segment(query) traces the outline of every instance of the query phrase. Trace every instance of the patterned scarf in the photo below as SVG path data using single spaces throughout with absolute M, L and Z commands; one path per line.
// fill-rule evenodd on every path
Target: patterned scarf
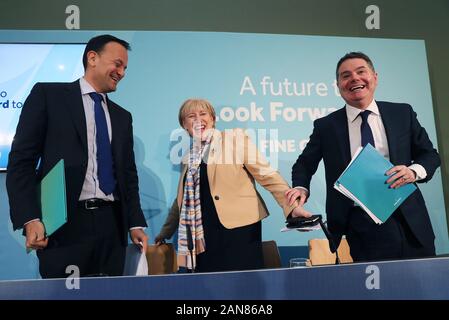
M 201 141 L 195 138 L 189 152 L 189 161 L 185 180 L 183 198 L 178 231 L 178 265 L 192 270 L 192 263 L 190 253 L 188 249 L 187 234 L 187 229 L 186 225 L 190 225 L 193 243 L 193 248 L 192 252 L 194 267 L 196 264 L 196 256 L 206 250 L 202 220 L 200 196 L 200 166 L 202 159 L 209 147 L 213 134 L 211 129 L 205 141 Z

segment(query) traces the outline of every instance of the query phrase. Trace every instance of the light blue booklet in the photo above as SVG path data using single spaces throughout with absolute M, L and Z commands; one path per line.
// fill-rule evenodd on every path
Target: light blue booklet
M 51 235 L 65 223 L 67 222 L 67 213 L 66 190 L 65 180 L 64 161 L 62 158 L 47 174 L 41 181 L 39 188 L 39 197 L 41 206 L 42 218 L 42 222 L 45 228 L 45 236 L 47 237 Z M 33 249 L 27 248 L 25 252 L 30 253 Z
M 387 220 L 390 216 L 402 203 L 406 198 L 416 190 L 415 184 L 407 184 L 397 189 L 390 189 L 388 184 L 384 182 L 389 178 L 384 174 L 394 166 L 377 151 L 371 144 L 367 144 L 364 148 L 359 148 L 348 166 L 334 184 L 334 188 L 352 200 L 365 210 L 369 215 L 377 224 L 381 224 Z
M 66 188 L 65 183 L 64 160 L 62 159 L 53 167 L 41 181 L 40 190 L 40 194 L 42 217 L 42 223 L 44 224 L 46 232 L 46 236 L 50 236 L 65 223 L 67 222 Z

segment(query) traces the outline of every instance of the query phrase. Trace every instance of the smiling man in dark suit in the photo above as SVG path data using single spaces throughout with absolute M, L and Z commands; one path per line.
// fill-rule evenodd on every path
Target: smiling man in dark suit
M 411 106 L 407 104 L 375 101 L 374 94 L 378 80 L 373 64 L 369 57 L 360 52 L 351 52 L 342 57 L 337 65 L 336 74 L 339 91 L 346 103 L 345 107 L 327 116 L 315 121 L 313 132 L 306 147 L 292 168 L 293 188 L 287 191 L 286 196 L 291 203 L 298 197 L 302 206 L 309 196 L 310 181 L 317 169 L 319 163 L 323 158 L 325 169 L 327 190 L 326 209 L 329 228 L 339 244 L 342 235 L 346 235 L 354 261 L 364 261 L 421 257 L 435 255 L 434 234 L 422 194 L 418 189 L 399 207 L 385 223 L 377 225 L 360 207 L 332 187 L 334 183 L 349 163 L 357 148 L 369 142 L 383 155 L 396 165 L 386 173 L 391 176 L 387 181 L 393 189 L 409 183 L 420 183 L 429 181 L 440 164 L 440 159 L 425 130 L 420 124 Z
M 122 276 L 128 230 L 134 243 L 140 243 L 145 251 L 148 237 L 143 230 L 146 224 L 140 205 L 137 173 L 134 159 L 132 121 L 131 114 L 110 100 L 106 94 L 115 91 L 118 83 L 124 76 L 128 61 L 129 43 L 110 35 L 103 35 L 92 38 L 87 44 L 83 56 L 85 76 L 72 83 L 37 83 L 33 88 L 24 105 L 13 142 L 8 164 L 7 187 L 9 197 L 11 218 L 14 229 L 24 228 L 26 247 L 37 251 L 41 276 L 45 278 L 66 277 L 66 266 L 73 265 L 78 267 L 81 276 L 97 275 Z M 40 181 L 61 158 L 65 160 L 68 222 L 47 238 L 45 234 L 45 228 L 41 221 L 42 214 L 38 200 L 38 186 Z

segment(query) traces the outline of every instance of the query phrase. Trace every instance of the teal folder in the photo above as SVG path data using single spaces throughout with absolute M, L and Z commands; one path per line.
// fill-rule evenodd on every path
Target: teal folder
M 46 235 L 49 236 L 52 234 L 65 223 L 67 222 L 66 188 L 65 184 L 64 161 L 62 158 L 41 181 L 40 190 L 40 196 L 42 216 L 42 221 L 45 227 Z
M 371 145 L 367 144 L 363 149 L 361 148 L 355 154 L 351 162 L 334 184 L 334 188 L 336 189 L 351 199 L 364 209 L 377 224 L 385 222 L 390 216 L 403 202 L 406 198 L 416 190 L 415 184 L 407 184 L 397 189 L 390 189 L 388 184 L 385 183 L 388 178 L 385 173 L 394 166 L 386 159 Z

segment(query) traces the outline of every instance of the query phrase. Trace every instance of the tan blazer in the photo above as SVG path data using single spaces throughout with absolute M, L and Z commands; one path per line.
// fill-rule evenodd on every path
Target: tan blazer
M 255 188 L 255 180 L 271 193 L 281 207 L 285 216 L 288 216 L 297 205 L 288 206 L 284 194 L 290 187 L 277 171 L 272 168 L 266 160 L 258 151 L 256 147 L 242 129 L 232 129 L 221 132 L 215 129 L 207 159 L 207 172 L 211 193 L 220 222 L 228 229 L 249 225 L 257 222 L 267 217 L 269 213 L 263 200 Z M 179 213 L 183 199 L 184 179 L 187 169 L 186 157 L 184 158 L 178 187 L 177 198 L 174 202 L 169 214 L 160 234 L 165 238 L 170 238 L 175 231 L 179 221 Z

